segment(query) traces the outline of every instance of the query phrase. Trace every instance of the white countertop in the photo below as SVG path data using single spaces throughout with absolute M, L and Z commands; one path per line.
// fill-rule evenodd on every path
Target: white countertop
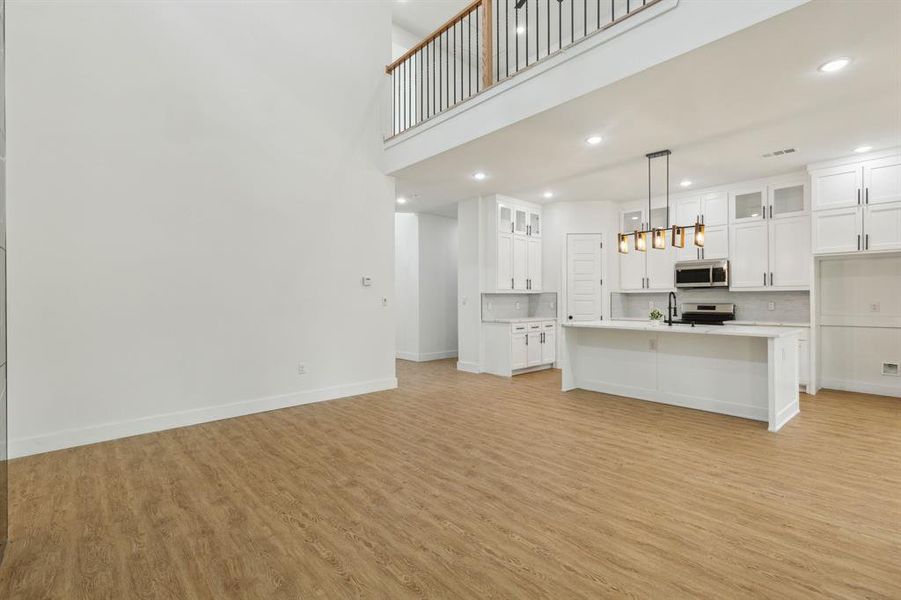
M 742 325 L 726 325 L 722 326 L 700 325 L 693 327 L 687 324 L 674 324 L 670 326 L 664 323 L 656 326 L 647 320 L 640 321 L 620 320 L 613 321 L 597 321 L 565 322 L 561 326 L 572 328 L 603 329 L 646 331 L 665 333 L 682 333 L 716 335 L 722 335 L 740 337 L 753 337 L 776 338 L 800 335 L 800 330 L 786 327 L 768 327 L 740 324 Z
M 806 322 L 791 322 L 769 321 L 732 320 L 728 322 L 730 325 L 745 326 L 785 327 L 808 328 L 810 327 L 810 323 Z M 646 318 L 638 318 L 623 317 L 614 320 L 620 321 L 647 322 L 650 320 Z
M 556 317 L 518 317 L 514 318 L 505 318 L 483 319 L 482 323 L 521 323 L 536 322 L 555 321 Z

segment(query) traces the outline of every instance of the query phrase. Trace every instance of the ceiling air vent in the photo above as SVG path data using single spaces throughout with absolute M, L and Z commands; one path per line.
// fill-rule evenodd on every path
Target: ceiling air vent
M 790 154 L 796 152 L 796 148 L 785 148 L 787 149 L 782 149 L 762 155 L 762 157 L 767 158 L 776 156 L 780 156 L 786 154 Z

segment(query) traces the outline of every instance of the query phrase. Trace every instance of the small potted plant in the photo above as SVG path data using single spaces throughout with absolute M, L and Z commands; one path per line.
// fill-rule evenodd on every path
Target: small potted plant
M 649 314 L 650 321 L 652 325 L 656 326 L 660 325 L 662 321 L 664 316 L 662 312 L 655 308 Z

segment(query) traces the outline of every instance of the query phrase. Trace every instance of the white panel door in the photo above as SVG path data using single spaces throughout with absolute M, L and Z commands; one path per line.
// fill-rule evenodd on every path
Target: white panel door
M 855 206 L 860 203 L 860 194 L 862 179 L 862 167 L 858 164 L 842 166 L 815 171 L 811 174 L 812 184 L 812 210 L 819 210 Z
M 512 370 L 522 369 L 528 367 L 528 356 L 527 333 L 518 333 L 512 335 L 512 342 L 511 365 Z
M 897 202 L 901 202 L 901 155 L 869 161 L 863 163 L 864 200 L 865 204 L 877 204 Z
M 856 206 L 851 207 L 820 211 L 815 211 L 812 215 L 812 245 L 814 254 L 820 254 L 854 252 L 862 249 L 862 236 L 863 232 L 862 209 Z
M 901 250 L 901 202 L 889 204 L 872 204 L 864 207 L 864 249 L 870 251 Z
M 771 279 L 768 283 L 775 288 L 799 288 L 809 287 L 811 266 L 810 219 L 806 214 L 798 217 L 775 219 L 770 222 L 769 241 L 769 255 Z
M 585 321 L 599 320 L 602 315 L 602 273 L 601 234 L 568 234 L 567 238 L 566 257 L 567 270 L 566 279 L 566 320 Z
M 540 291 L 542 288 L 542 251 L 541 240 L 532 237 L 528 237 L 527 245 L 528 251 L 527 265 L 528 273 L 528 289 L 532 291 Z
M 646 273 L 647 279 L 646 288 L 661 291 L 668 291 L 674 289 L 674 266 L 676 254 L 670 247 L 660 250 L 651 248 L 649 243 L 649 248 L 647 251 L 647 268 Z
M 731 288 L 750 288 L 765 287 L 768 282 L 768 261 L 767 224 L 763 221 L 732 225 L 730 232 L 730 246 Z
M 518 290 L 527 290 L 528 266 L 528 240 L 527 236 L 514 234 L 512 242 L 512 267 L 513 289 Z
M 542 364 L 542 354 L 541 331 L 534 331 L 526 334 L 527 362 L 527 366 L 531 367 Z
M 709 227 L 705 227 L 705 244 L 701 254 L 701 258 L 708 259 L 729 259 L 729 237 L 728 226 L 722 225 L 723 226 Z M 691 247 L 695 248 L 692 242 Z M 687 241 L 686 246 L 690 245 Z
M 541 364 L 551 364 L 555 362 L 556 358 L 556 343 L 555 328 L 543 328 L 544 336 L 542 346 L 542 351 Z
M 497 240 L 496 290 L 513 290 L 513 242 L 514 234 L 509 233 L 498 233 Z
M 705 194 L 701 197 L 701 207 L 700 211 L 703 217 L 703 222 L 709 226 L 728 225 L 728 200 L 726 192 L 713 192 Z M 681 225 L 687 225 L 687 222 L 682 222 Z

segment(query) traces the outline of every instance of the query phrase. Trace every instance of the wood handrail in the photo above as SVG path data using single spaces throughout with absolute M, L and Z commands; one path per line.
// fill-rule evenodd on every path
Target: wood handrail
M 484 0 L 474 0 L 424 39 L 393 62 L 386 66 L 385 71 L 388 75 L 397 67 L 412 56 L 414 55 L 458 22 L 463 20 L 467 15 L 476 10 L 482 5 Z

